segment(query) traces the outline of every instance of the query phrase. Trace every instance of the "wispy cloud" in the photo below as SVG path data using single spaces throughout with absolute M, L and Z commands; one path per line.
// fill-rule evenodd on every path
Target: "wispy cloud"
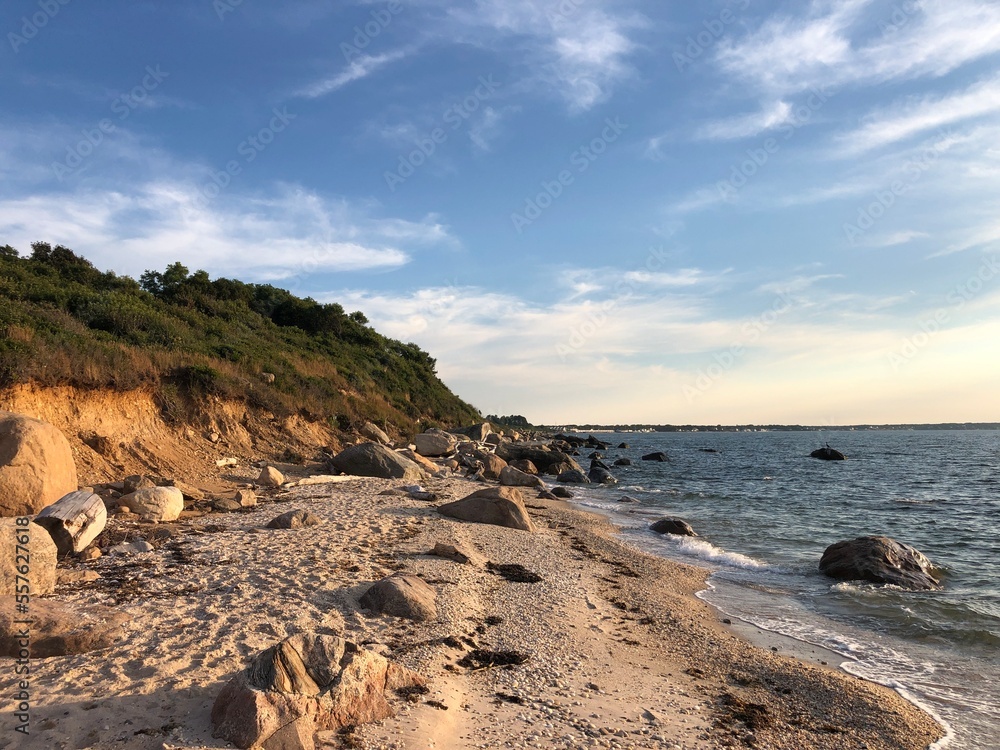
M 352 61 L 345 69 L 333 76 L 318 81 L 303 88 L 296 92 L 295 96 L 312 99 L 321 97 L 336 91 L 356 81 L 366 78 L 392 63 L 407 57 L 413 50 L 404 49 L 373 56 L 366 55 Z
M 973 85 L 962 91 L 943 96 L 929 96 L 906 100 L 892 107 L 869 115 L 861 127 L 838 138 L 844 154 L 854 155 L 900 141 L 933 129 L 1000 112 L 1000 76 Z
M 707 124 L 698 129 L 696 137 L 702 140 L 732 140 L 753 137 L 788 123 L 792 120 L 792 106 L 788 102 L 778 101 L 764 107 L 757 112 L 728 118 Z

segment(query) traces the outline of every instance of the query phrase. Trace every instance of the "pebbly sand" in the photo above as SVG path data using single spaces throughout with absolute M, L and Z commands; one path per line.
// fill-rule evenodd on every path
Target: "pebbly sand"
M 391 480 L 354 479 L 274 491 L 256 508 L 153 526 L 111 519 L 108 534 L 152 540 L 157 550 L 136 557 L 106 556 L 94 562 L 59 565 L 100 572 L 101 580 L 60 586 L 53 598 L 68 602 L 110 604 L 130 617 L 116 646 L 89 654 L 33 660 L 31 737 L 15 735 L 9 710 L 3 715 L 0 748 L 188 749 L 232 747 L 212 736 L 210 708 L 224 684 L 258 652 L 297 631 L 337 634 L 376 650 L 428 677 L 430 692 L 413 702 L 392 696 L 396 717 L 346 733 L 321 733 L 318 747 L 417 750 L 436 748 L 726 748 L 915 750 L 925 748 L 943 733 L 934 721 L 893 692 L 829 668 L 756 647 L 720 623 L 718 614 L 693 595 L 704 587 L 706 571 L 642 554 L 615 540 L 613 527 L 602 518 L 524 493 L 537 533 L 455 521 L 438 514 L 431 503 L 378 493 L 399 485 Z M 427 624 L 371 615 L 359 609 L 357 599 L 371 583 L 399 569 L 422 576 L 438 593 L 438 619 Z M 528 660 L 519 666 L 472 669 L 455 664 L 474 647 L 522 652 Z M 274 516 L 299 507 L 319 516 L 323 525 L 299 530 L 263 529 Z M 424 554 L 438 542 L 463 545 L 481 554 L 480 564 L 462 564 Z M 424 485 L 445 503 L 482 486 L 456 478 L 431 480 Z M 481 564 L 519 563 L 542 578 L 537 583 L 510 582 Z M 0 690 L 5 697 L 15 692 L 13 669 L 0 667 Z

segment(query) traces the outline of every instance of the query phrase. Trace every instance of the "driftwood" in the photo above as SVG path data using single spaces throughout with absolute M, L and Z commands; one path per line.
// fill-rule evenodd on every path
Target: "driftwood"
M 104 529 L 107 521 L 107 512 L 103 501 L 99 496 L 88 491 L 78 491 L 69 493 L 53 504 L 43 509 L 34 521 L 48 530 L 60 554 L 83 551 Z

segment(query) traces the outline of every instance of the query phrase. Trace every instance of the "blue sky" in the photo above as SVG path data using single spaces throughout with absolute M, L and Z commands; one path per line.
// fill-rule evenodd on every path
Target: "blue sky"
M 133 275 L 178 260 L 216 275 L 268 282 L 365 312 L 378 330 L 430 350 L 451 388 L 485 412 L 521 413 L 536 422 L 812 423 L 1000 420 L 1000 145 L 1000 5 L 993 0 L 853 0 L 800 2 L 619 0 L 163 1 L 8 0 L 0 14 L 0 239 L 26 252 L 37 238 L 65 244 L 102 267 Z

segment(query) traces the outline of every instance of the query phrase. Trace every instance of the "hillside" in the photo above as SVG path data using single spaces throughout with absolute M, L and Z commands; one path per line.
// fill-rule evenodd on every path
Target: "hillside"
M 321 304 L 272 286 L 221 278 L 212 280 L 203 270 L 191 273 L 178 262 L 161 272 L 148 271 L 138 280 L 99 270 L 67 248 L 34 242 L 30 257 L 22 257 L 8 245 L 0 248 L 0 394 L 0 408 L 14 408 L 19 403 L 34 404 L 34 412 L 57 412 L 69 402 L 109 404 L 118 395 L 144 401 L 143 413 L 175 428 L 219 430 L 227 420 L 239 422 L 251 433 L 247 445 L 257 442 L 252 424 L 270 425 L 269 444 L 275 448 L 282 443 L 282 426 L 308 423 L 312 435 L 325 434 L 334 444 L 369 420 L 393 435 L 410 434 L 429 426 L 468 423 L 481 418 L 476 409 L 455 396 L 436 376 L 434 359 L 414 344 L 395 341 L 372 330 L 361 312 L 347 314 L 339 304 Z M 318 439 L 304 440 L 289 436 L 293 451 Z M 43 393 L 60 394 L 55 403 L 45 408 Z M 127 420 L 128 407 L 116 407 Z

